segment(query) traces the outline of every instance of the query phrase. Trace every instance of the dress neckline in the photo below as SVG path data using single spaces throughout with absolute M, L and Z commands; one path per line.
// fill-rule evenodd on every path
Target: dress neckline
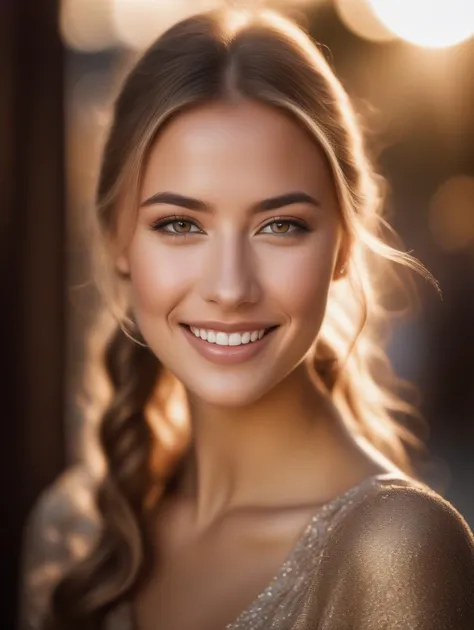
M 264 602 L 271 596 L 274 586 L 278 583 L 283 584 L 283 580 L 292 574 L 299 552 L 307 546 L 312 535 L 316 530 L 315 525 L 351 496 L 378 481 L 391 480 L 398 481 L 402 480 L 406 481 L 411 478 L 401 472 L 388 472 L 370 475 L 328 501 L 317 505 L 310 515 L 301 533 L 287 554 L 285 560 L 281 563 L 265 588 L 257 594 L 247 607 L 240 612 L 234 620 L 225 626 L 225 630 L 240 630 L 244 625 L 247 619 L 254 618 Z M 128 602 L 126 607 L 129 620 L 130 630 L 139 630 L 136 620 L 132 603 Z

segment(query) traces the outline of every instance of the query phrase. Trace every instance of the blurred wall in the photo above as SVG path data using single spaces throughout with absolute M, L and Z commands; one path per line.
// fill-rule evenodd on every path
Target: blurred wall
M 23 526 L 27 513 L 38 494 L 61 470 L 64 464 L 63 440 L 65 304 L 65 230 L 63 126 L 63 52 L 56 26 L 57 4 L 50 0 L 16 0 L 0 3 L 0 279 L 2 302 L 0 332 L 1 337 L 0 380 L 2 391 L 2 456 L 0 460 L 3 497 L 2 524 L 2 571 L 4 575 L 1 603 L 0 626 L 6 630 L 15 627 L 20 549 Z

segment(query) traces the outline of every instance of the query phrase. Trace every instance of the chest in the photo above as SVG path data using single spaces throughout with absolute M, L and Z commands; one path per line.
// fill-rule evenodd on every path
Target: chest
M 133 604 L 136 630 L 224 630 L 227 625 L 234 622 L 241 613 L 247 609 L 278 573 L 300 536 L 308 519 L 307 514 L 294 515 L 275 519 L 264 524 L 261 520 L 252 527 L 251 521 L 241 520 L 213 530 L 198 539 L 188 538 L 182 535 L 161 535 L 157 556 L 157 565 L 146 585 L 137 596 Z

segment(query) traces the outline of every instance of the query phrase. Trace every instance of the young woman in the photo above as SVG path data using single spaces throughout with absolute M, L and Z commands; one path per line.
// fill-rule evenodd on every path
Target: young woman
M 474 628 L 474 539 L 463 517 L 436 492 L 417 479 L 407 449 L 417 443 L 405 420 L 415 410 L 396 393 L 399 385 L 382 348 L 388 315 L 385 301 L 397 264 L 429 275 L 418 261 L 383 241 L 380 197 L 346 93 L 307 34 L 286 18 L 272 11 L 240 12 L 226 10 L 197 15 L 172 27 L 147 50 L 126 79 L 117 100 L 98 185 L 96 250 L 98 283 L 116 323 L 102 356 L 111 391 L 98 428 L 106 466 L 98 488 L 95 519 L 91 517 L 68 481 L 44 494 L 27 530 L 23 627 L 53 630 L 244 630 L 273 628 L 279 630 L 455 629 Z M 171 391 L 181 392 L 187 432 L 159 421 L 170 417 Z M 82 471 L 82 492 L 95 493 L 95 482 Z

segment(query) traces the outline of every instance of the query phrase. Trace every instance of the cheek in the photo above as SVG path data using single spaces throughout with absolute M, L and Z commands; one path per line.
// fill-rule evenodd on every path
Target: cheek
M 276 296 L 281 307 L 295 320 L 310 318 L 315 321 L 320 320 L 324 312 L 328 293 L 332 277 L 333 265 L 333 249 L 328 241 L 317 246 L 310 246 L 281 252 L 268 269 L 269 286 L 271 285 L 272 294 Z
M 131 271 L 132 297 L 134 308 L 139 312 L 154 314 L 169 311 L 193 283 L 197 267 L 190 254 L 190 248 L 180 247 L 157 247 L 156 242 L 149 238 L 144 238 L 133 241 L 129 254 Z

